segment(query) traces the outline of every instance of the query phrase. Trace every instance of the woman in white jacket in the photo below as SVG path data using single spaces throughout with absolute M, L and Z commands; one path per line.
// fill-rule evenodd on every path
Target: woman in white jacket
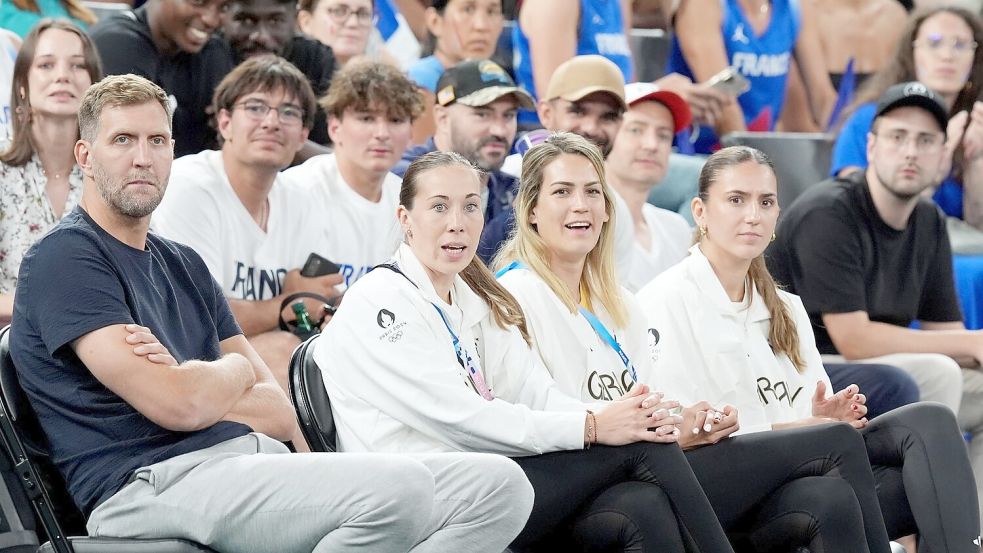
M 773 236 L 779 212 L 776 176 L 768 157 L 753 148 L 737 147 L 722 150 L 710 157 L 700 176 L 698 197 L 691 203 L 700 236 L 689 257 L 645 286 L 638 294 L 638 302 L 658 339 L 654 346 L 656 378 L 684 402 L 697 398 L 733 404 L 741 411 L 743 433 L 808 426 L 836 420 L 845 421 L 860 429 L 876 477 L 879 499 L 891 538 L 918 532 L 924 549 L 934 552 L 978 552 L 979 520 L 972 470 L 953 413 L 938 403 L 916 403 L 899 408 L 866 422 L 863 396 L 854 385 L 828 398 L 829 381 L 821 363 L 807 313 L 798 297 L 778 289 L 767 269 L 762 255 Z
M 588 401 L 615 401 L 646 383 L 659 387 L 671 383 L 652 379 L 651 339 L 644 317 L 628 291 L 620 287 L 610 268 L 612 219 L 615 215 L 605 181 L 603 163 L 596 149 L 579 136 L 560 132 L 526 153 L 516 209 L 516 232 L 499 255 L 500 281 L 516 297 L 525 314 L 534 348 L 561 389 Z M 873 478 L 859 437 L 846 425 L 790 433 L 786 441 L 768 436 L 737 440 L 722 440 L 738 428 L 737 410 L 718 402 L 713 405 L 688 398 L 679 441 L 723 525 L 735 539 L 747 541 L 755 551 L 786 551 L 805 545 L 812 551 L 887 551 L 888 543 L 873 487 Z
M 733 552 L 708 500 L 675 442 L 679 418 L 666 412 L 674 406 L 642 385 L 622 400 L 598 407 L 561 394 L 529 347 L 522 310 L 474 254 L 483 224 L 478 173 L 463 157 L 449 152 L 433 152 L 413 162 L 403 178 L 398 215 L 406 237 L 391 263 L 376 268 L 349 289 L 344 302 L 316 346 L 315 359 L 322 371 L 338 431 L 338 445 L 341 451 L 421 452 L 470 451 L 509 454 L 523 468 L 535 491 L 535 502 L 527 526 L 511 546 L 522 550 L 563 548 L 570 538 L 569 550 L 644 552 Z

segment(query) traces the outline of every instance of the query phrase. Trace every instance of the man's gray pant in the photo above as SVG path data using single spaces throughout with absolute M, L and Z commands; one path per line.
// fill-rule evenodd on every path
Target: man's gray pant
M 533 504 L 533 491 L 521 469 L 513 461 L 498 455 L 463 453 L 405 455 L 338 453 L 290 454 L 284 445 L 262 434 L 251 434 L 136 470 L 132 481 L 94 510 L 86 526 L 90 535 L 135 538 L 183 538 L 207 545 L 223 553 L 286 553 L 371 551 L 381 553 L 502 552 L 523 527 Z

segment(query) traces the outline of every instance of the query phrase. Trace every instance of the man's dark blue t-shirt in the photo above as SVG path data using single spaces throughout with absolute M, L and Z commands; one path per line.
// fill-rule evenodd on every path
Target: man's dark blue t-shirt
M 53 460 L 66 481 L 70 493 L 85 515 L 124 486 L 136 469 L 247 434 L 252 429 L 239 423 L 222 422 L 196 432 L 176 432 L 156 425 L 99 382 L 82 363 L 71 346 L 76 339 L 106 326 L 134 323 L 148 327 L 179 363 L 192 359 L 213 360 L 221 356 L 219 341 L 242 334 L 220 289 L 200 257 L 190 248 L 150 234 L 143 252 L 114 239 L 78 207 L 27 252 L 20 269 L 11 330 L 11 351 L 21 382 L 48 438 Z

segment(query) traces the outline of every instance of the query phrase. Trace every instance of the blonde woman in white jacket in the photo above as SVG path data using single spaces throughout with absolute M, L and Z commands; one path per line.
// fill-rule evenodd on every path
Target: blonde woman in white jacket
M 779 212 L 776 176 L 767 156 L 749 147 L 724 148 L 709 158 L 700 176 L 698 197 L 691 203 L 700 238 L 687 259 L 657 277 L 637 293 L 638 303 L 659 338 L 654 346 L 655 377 L 683 402 L 697 398 L 734 404 L 742 414 L 742 431 L 747 433 L 844 421 L 859 429 L 874 470 L 880 502 L 890 537 L 895 538 L 918 532 L 923 548 L 933 552 L 979 553 L 977 503 L 972 472 L 953 412 L 938 403 L 916 403 L 896 409 L 867 422 L 863 396 L 854 384 L 833 395 L 815 343 L 807 313 L 798 297 L 778 289 L 765 265 L 763 254 L 773 237 Z
M 469 451 L 511 455 L 526 474 L 536 494 L 529 521 L 511 547 L 521 550 L 619 551 L 645 553 L 733 553 L 703 491 L 675 442 L 679 418 L 666 412 L 674 406 L 642 385 L 622 400 L 598 406 L 566 396 L 557 389 L 528 344 L 522 311 L 475 255 L 483 223 L 478 172 L 464 158 L 451 152 L 432 152 L 413 162 L 404 176 L 398 215 L 406 237 L 390 264 L 379 266 L 348 289 L 345 301 L 316 345 L 315 360 L 321 368 L 338 430 L 338 447 L 343 451 L 416 452 Z
M 615 216 L 600 154 L 592 145 L 576 135 L 560 132 L 529 151 L 523 161 L 523 177 L 516 203 L 516 231 L 498 258 L 500 282 L 516 297 L 524 312 L 535 350 L 561 389 L 586 401 L 616 401 L 646 384 L 658 389 L 673 388 L 668 381 L 654 379 L 648 331 L 644 315 L 628 291 L 618 286 L 610 268 L 612 220 Z M 889 548 L 874 489 L 874 481 L 859 436 L 847 426 L 839 425 L 788 433 L 787 441 L 771 436 L 724 440 L 738 428 L 738 411 L 721 403 L 700 402 L 687 398 L 679 441 L 724 527 L 742 546 L 758 551 L 788 551 L 804 545 L 812 552 L 884 552 Z

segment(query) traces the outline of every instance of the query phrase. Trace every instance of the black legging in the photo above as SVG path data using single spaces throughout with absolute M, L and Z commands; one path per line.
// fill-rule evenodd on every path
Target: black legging
M 645 553 L 681 553 L 685 551 L 704 553 L 733 553 L 732 548 L 682 451 L 674 444 L 639 443 L 618 447 L 595 446 L 588 450 L 567 451 L 514 459 L 524 470 L 536 493 L 532 512 L 523 531 L 511 546 L 520 551 L 536 550 L 555 551 L 556 541 L 572 535 L 591 538 L 592 543 L 581 542 L 577 545 L 584 551 L 617 551 Z M 626 533 L 618 529 L 629 528 Z
M 713 506 L 721 523 L 739 545 L 749 546 L 756 551 L 787 551 L 803 545 L 813 553 L 883 553 L 891 550 L 876 495 L 874 480 L 860 434 L 846 423 L 832 423 L 786 430 L 754 433 L 730 438 L 712 446 L 689 450 L 686 455 Z
M 737 540 L 760 551 L 785 550 L 798 545 L 808 546 L 814 553 L 884 553 L 890 550 L 874 487 L 874 482 L 860 435 L 846 424 L 831 424 L 785 431 L 761 433 L 733 438 L 685 453 L 707 496 L 692 494 L 692 474 L 678 463 L 681 452 L 677 447 L 655 444 L 637 444 L 620 448 L 597 447 L 588 452 L 564 452 L 516 460 L 525 471 L 537 494 L 526 528 L 513 545 L 521 549 L 542 541 L 542 550 L 553 550 L 567 529 L 582 551 L 726 551 L 731 548 L 721 538 L 716 521 L 706 515 L 711 509 Z
M 874 473 L 878 494 L 889 534 L 893 538 L 918 532 L 920 538 L 919 553 L 979 553 L 979 547 L 972 542 L 980 534 L 978 505 L 973 473 L 956 419 L 951 410 L 941 404 L 922 402 L 895 409 L 871 421 L 861 432 Z

